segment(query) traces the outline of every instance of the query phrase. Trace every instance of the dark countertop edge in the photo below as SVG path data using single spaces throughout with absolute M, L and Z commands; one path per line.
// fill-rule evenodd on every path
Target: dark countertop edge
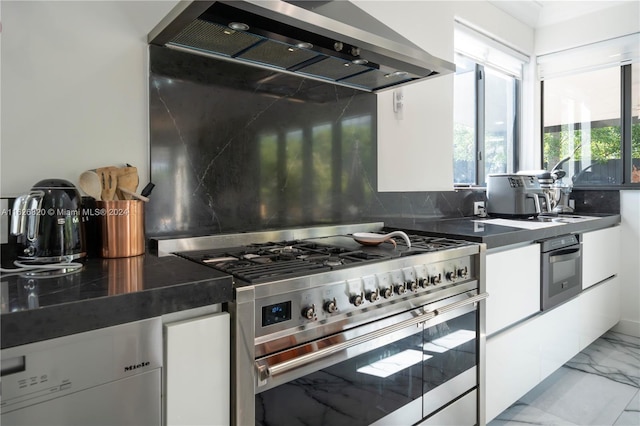
M 117 325 L 159 316 L 170 313 L 211 305 L 229 302 L 233 299 L 232 279 L 230 275 L 123 294 L 82 300 L 30 310 L 20 311 L 2 315 L 0 327 L 2 349 Z
M 532 230 L 512 227 L 495 225 L 490 226 L 501 228 L 500 232 L 495 232 L 491 235 L 483 235 L 464 232 L 462 225 L 459 232 L 455 230 L 457 222 L 461 224 L 471 221 L 481 221 L 481 218 L 473 217 L 458 218 L 424 222 L 404 223 L 400 222 L 388 227 L 389 229 L 408 230 L 417 232 L 432 236 L 464 240 L 481 243 L 485 243 L 488 249 L 504 247 L 511 245 L 542 240 L 568 234 L 582 233 L 606 228 L 621 224 L 621 214 L 612 214 L 610 215 L 600 215 L 594 220 L 576 223 L 570 223 L 562 225 Z M 449 230 L 445 231 L 433 230 L 431 224 L 445 222 L 451 225 Z M 586 214 L 582 216 L 592 216 Z
M 518 230 L 518 231 L 493 237 L 488 237 L 485 242 L 488 249 L 496 248 L 516 244 L 542 240 L 568 234 L 574 234 L 588 232 L 606 228 L 620 224 L 621 219 L 621 215 L 611 215 L 580 223 L 569 223 L 554 227 L 545 228 L 534 230 Z

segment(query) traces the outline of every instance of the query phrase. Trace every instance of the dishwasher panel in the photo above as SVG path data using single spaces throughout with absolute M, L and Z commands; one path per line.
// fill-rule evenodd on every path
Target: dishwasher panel
M 44 425 L 55 426 L 111 426 L 118 425 L 157 426 L 161 424 L 160 388 L 161 384 L 161 369 L 146 372 L 57 398 L 2 414 L 2 426 Z
M 113 424 L 147 424 L 149 414 L 144 406 L 141 410 L 131 410 L 132 418 L 127 417 L 127 407 L 140 403 L 144 405 L 150 404 L 149 411 L 157 413 L 155 419 L 160 420 L 161 387 L 159 378 L 162 365 L 162 325 L 159 317 L 147 320 L 115 326 L 1 350 L 2 374 L 0 404 L 3 424 L 39 424 L 27 422 L 29 418 L 47 407 L 46 424 L 73 424 L 75 418 L 82 425 Z M 58 412 L 61 418 L 53 417 Z

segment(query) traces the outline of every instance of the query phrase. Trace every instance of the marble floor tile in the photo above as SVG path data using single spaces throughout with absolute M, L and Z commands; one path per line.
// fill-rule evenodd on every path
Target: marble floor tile
M 619 417 L 614 424 L 614 426 L 636 426 L 640 425 L 640 391 L 638 391 L 632 399 L 632 400 Z
M 514 404 L 502 413 L 495 419 L 488 424 L 491 426 L 515 426 L 524 424 L 533 425 L 576 425 L 578 424 L 566 420 L 529 405 L 520 403 Z
M 605 426 L 640 425 L 640 338 L 608 332 L 560 368 L 492 421 L 489 426 L 524 424 L 547 425 L 592 425 Z
M 602 376 L 614 381 L 638 387 L 640 387 L 640 339 L 612 332 L 608 332 L 590 345 L 568 362 L 565 366 L 571 368 L 588 373 Z

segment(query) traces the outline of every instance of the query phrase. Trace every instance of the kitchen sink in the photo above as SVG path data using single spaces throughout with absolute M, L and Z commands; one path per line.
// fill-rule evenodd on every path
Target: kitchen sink
M 586 216 L 567 214 L 560 214 L 557 216 L 540 216 L 536 219 L 539 221 L 546 222 L 571 223 L 577 223 L 597 219 L 597 217 L 590 216 Z

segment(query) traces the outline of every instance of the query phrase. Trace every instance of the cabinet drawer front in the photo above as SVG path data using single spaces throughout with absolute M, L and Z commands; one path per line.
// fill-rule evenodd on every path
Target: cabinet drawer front
M 583 234 L 583 289 L 587 288 L 604 280 L 618 273 L 620 265 L 620 227 L 617 226 Z
M 486 258 L 486 288 L 489 295 L 486 304 L 486 333 L 490 335 L 536 313 L 540 310 L 540 249 L 538 243 L 527 246 L 488 254 Z

